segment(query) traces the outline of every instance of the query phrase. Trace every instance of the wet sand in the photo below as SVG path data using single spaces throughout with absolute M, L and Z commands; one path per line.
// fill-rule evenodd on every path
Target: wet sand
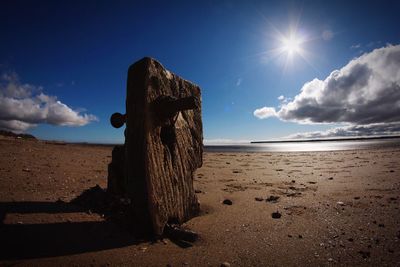
M 223 153 L 204 153 L 204 164 L 195 174 L 195 183 L 202 210 L 201 215 L 187 222 L 186 226 L 200 234 L 200 239 L 192 247 L 184 248 L 167 239 L 155 241 L 135 239 L 128 231 L 104 219 L 102 215 L 68 203 L 84 191 L 96 185 L 106 189 L 107 165 L 111 159 L 111 147 L 48 143 L 41 141 L 0 138 L 0 214 L 2 222 L 0 233 L 2 248 L 0 252 L 0 265 L 35 265 L 53 266 L 62 265 L 127 266 L 220 266 L 222 262 L 229 262 L 231 266 L 328 266 L 332 265 L 361 266 L 400 266 L 400 148 L 390 148 L 325 152 Z M 232 205 L 222 204 L 225 199 L 232 200 Z M 282 217 L 272 218 L 273 212 L 278 212 Z

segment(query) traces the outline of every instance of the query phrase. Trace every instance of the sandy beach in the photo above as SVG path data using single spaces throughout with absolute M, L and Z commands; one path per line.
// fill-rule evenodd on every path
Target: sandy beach
M 201 204 L 201 214 L 184 225 L 200 234 L 200 239 L 191 246 L 184 248 L 168 239 L 158 240 L 137 240 L 125 229 L 107 220 L 103 215 L 69 203 L 84 191 L 97 185 L 105 190 L 107 183 L 107 165 L 111 159 L 112 146 L 95 146 L 57 143 L 1 137 L 0 142 L 0 214 L 2 221 L 0 232 L 2 247 L 0 254 L 0 265 L 5 266 L 89 266 L 220 266 L 224 261 L 234 266 L 398 266 L 400 262 L 400 159 L 400 148 L 391 148 L 322 152 L 310 152 L 204 153 L 204 165 L 195 173 L 195 188 Z M 231 200 L 232 205 L 222 204 L 225 199 Z

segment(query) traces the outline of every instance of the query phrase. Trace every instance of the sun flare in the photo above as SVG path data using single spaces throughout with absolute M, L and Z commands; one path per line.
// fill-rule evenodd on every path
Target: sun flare
M 284 38 L 282 41 L 282 50 L 290 55 L 291 55 L 295 53 L 299 53 L 301 49 L 301 41 L 295 36 L 291 36 L 288 38 Z

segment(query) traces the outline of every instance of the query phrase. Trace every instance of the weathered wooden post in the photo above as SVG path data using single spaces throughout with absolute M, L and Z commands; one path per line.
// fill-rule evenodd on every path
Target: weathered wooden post
M 122 195 L 130 199 L 131 203 L 131 210 L 139 226 L 157 235 L 162 235 L 166 224 L 180 224 L 188 220 L 197 214 L 199 210 L 199 203 L 193 188 L 193 172 L 202 165 L 203 142 L 201 112 L 201 95 L 199 87 L 181 78 L 165 69 L 159 62 L 150 58 L 144 58 L 130 66 L 128 73 L 126 103 L 126 115 L 116 113 L 111 116 L 111 124 L 115 127 L 120 127 L 126 122 L 125 137 L 125 145 L 117 146 L 113 149 L 112 160 L 109 166 L 108 191 L 113 194 Z

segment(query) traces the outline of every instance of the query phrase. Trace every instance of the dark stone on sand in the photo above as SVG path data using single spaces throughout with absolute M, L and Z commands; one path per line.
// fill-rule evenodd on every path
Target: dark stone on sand
M 198 234 L 195 232 L 191 230 L 182 228 L 178 225 L 172 225 L 168 224 L 165 226 L 164 233 L 165 235 L 173 240 L 181 240 L 192 243 L 198 240 Z
M 333 180 L 333 177 L 329 177 L 328 180 Z
M 197 190 L 196 188 L 195 193 L 202 193 L 202 191 L 198 189 Z
M 355 200 L 359 200 L 361 198 L 359 197 L 354 197 Z
M 365 258 L 369 258 L 370 256 L 370 252 L 368 251 L 360 251 L 357 253 L 361 254 L 361 255 L 365 260 Z
M 297 181 L 293 180 L 290 182 L 294 183 Z
M 383 224 L 378 224 L 378 227 L 380 227 L 384 228 L 386 226 Z
M 226 262 L 222 262 L 224 263 L 221 263 L 220 267 L 230 267 L 231 266 L 230 263 Z
M 276 203 L 280 197 L 278 196 L 274 196 L 273 195 L 269 196 L 266 200 L 268 202 Z
M 302 194 L 301 192 L 296 192 L 292 193 L 287 193 L 286 196 L 289 197 L 294 197 L 298 196 Z
M 227 199 L 225 199 L 222 203 L 226 205 L 232 205 L 233 203 L 231 200 Z
M 275 211 L 277 212 L 274 212 L 270 215 L 272 215 L 272 218 L 277 219 L 281 218 L 282 214 L 280 213 L 278 212 L 280 211 Z
M 301 239 L 304 237 L 302 235 L 298 235 L 298 238 Z
M 255 200 L 258 201 L 263 201 L 263 198 L 259 197 L 255 197 Z
M 353 238 L 349 238 L 348 240 L 349 242 L 353 242 L 355 240 Z

